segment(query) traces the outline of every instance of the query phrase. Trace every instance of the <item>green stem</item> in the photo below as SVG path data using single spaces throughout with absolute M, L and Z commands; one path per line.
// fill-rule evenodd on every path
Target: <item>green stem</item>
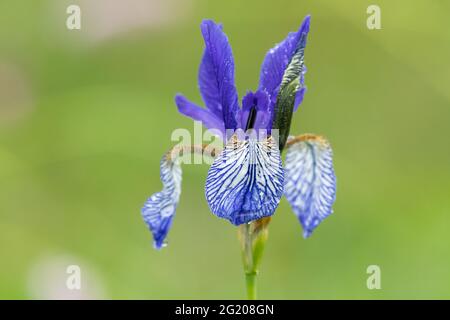
M 257 298 L 257 289 L 256 285 L 257 273 L 255 272 L 251 272 L 253 273 L 246 273 L 245 278 L 246 276 L 246 280 L 247 294 L 248 300 L 256 300 Z
M 257 296 L 257 286 L 256 286 L 258 270 L 268 233 L 267 227 L 270 220 L 269 218 L 265 218 L 251 222 L 248 224 L 244 224 L 239 227 L 239 236 L 241 244 L 241 248 L 245 274 L 247 293 L 248 300 L 256 300 Z

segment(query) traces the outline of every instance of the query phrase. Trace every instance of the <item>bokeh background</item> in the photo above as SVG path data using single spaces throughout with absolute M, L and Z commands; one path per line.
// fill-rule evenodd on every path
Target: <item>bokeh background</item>
M 266 299 L 339 299 L 450 298 L 450 148 L 448 140 L 450 133 L 450 26 L 448 1 L 371 1 L 279 0 L 275 1 L 139 0 L 81 0 L 27 1 L 1 1 L 0 6 L 0 298 L 79 298 L 170 299 L 185 298 L 225 299 L 246 298 L 236 227 L 211 215 L 203 194 L 208 165 L 184 165 L 183 192 L 167 248 L 159 252 L 152 249 L 151 237 L 139 214 L 146 197 L 160 189 L 159 158 L 172 145 L 171 132 L 178 127 L 193 130 L 193 122 L 177 113 L 172 97 L 180 91 L 200 104 L 196 78 L 203 47 L 199 24 L 204 17 L 221 21 L 234 49 L 237 87 L 240 95 L 257 87 L 260 65 L 267 50 L 284 38 L 288 31 L 296 30 L 306 14 L 312 14 L 312 24 L 306 54 L 308 93 L 293 121 L 292 133 L 312 132 L 327 135 L 334 148 L 338 188 L 334 214 L 324 221 L 311 238 L 303 240 L 301 227 L 284 199 L 274 216 L 259 279 L 259 297 Z M 82 271 L 82 290 L 76 293 L 65 290 L 66 266 L 79 265 Z M 66 30 L 66 7 L 72 3 L 82 7 L 82 30 Z M 381 266 L 381 290 L 366 289 L 366 267 L 373 264 Z M 368 30 L 366 9 L 371 4 L 380 5 L 382 30 Z

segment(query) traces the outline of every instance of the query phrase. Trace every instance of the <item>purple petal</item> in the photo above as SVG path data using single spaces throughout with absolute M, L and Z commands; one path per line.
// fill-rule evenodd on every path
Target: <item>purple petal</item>
M 216 72 L 211 56 L 207 50 L 205 49 L 199 69 L 198 80 L 200 92 L 202 96 L 204 102 L 207 108 L 218 117 L 222 119 L 222 107 L 218 83 L 216 79 Z
M 238 97 L 234 81 L 234 62 L 231 47 L 225 34 L 222 30 L 222 27 L 210 20 L 204 20 L 201 25 L 201 29 L 206 46 L 199 72 L 199 82 L 200 90 L 206 105 L 211 112 L 217 116 L 221 115 L 226 129 L 236 129 L 238 126 L 237 117 L 239 110 Z
M 305 18 L 301 26 L 297 32 L 293 33 L 289 33 L 285 40 L 278 44 L 267 53 L 261 69 L 260 83 L 259 88 L 268 92 L 270 96 L 272 109 L 275 105 L 277 96 L 285 71 L 291 60 L 298 46 L 305 46 L 310 24 L 310 17 L 308 14 Z
M 191 102 L 181 95 L 176 95 L 175 99 L 179 112 L 186 116 L 190 117 L 194 120 L 201 121 L 205 127 L 211 130 L 216 130 L 220 131 L 224 136 L 225 130 L 222 120 L 215 115 L 210 111 L 202 108 Z
M 268 94 L 264 91 L 259 91 L 259 90 L 255 93 L 251 92 L 247 92 L 242 101 L 242 109 L 240 114 L 241 128 L 245 130 L 248 119 L 250 111 L 252 107 L 256 107 L 256 118 L 253 127 L 256 130 L 262 129 L 269 130 L 271 129 L 270 99 Z

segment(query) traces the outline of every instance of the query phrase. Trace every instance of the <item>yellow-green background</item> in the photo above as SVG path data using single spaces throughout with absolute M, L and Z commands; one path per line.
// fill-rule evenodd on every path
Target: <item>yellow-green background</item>
M 90 297 L 109 298 L 245 298 L 245 292 L 236 227 L 212 215 L 203 196 L 207 165 L 184 166 L 183 190 L 167 248 L 159 252 L 152 249 L 151 237 L 139 214 L 146 197 L 160 189 L 159 158 L 173 143 L 169 139 L 174 128 L 194 128 L 191 120 L 178 114 L 172 98 L 179 91 L 200 104 L 196 78 L 203 47 L 199 24 L 204 17 L 222 22 L 233 48 L 239 96 L 257 87 L 260 65 L 266 51 L 298 27 L 306 13 L 313 16 L 306 54 L 308 92 L 292 123 L 291 133 L 311 132 L 326 135 L 333 145 L 338 186 L 334 214 L 323 222 L 310 239 L 302 239 L 302 230 L 284 198 L 274 216 L 259 279 L 259 297 L 269 299 L 366 298 L 450 298 L 450 61 L 450 4 L 443 0 L 351 1 L 313 0 L 241 1 L 173 0 L 166 11 L 160 13 L 162 0 L 149 0 L 154 12 L 147 18 L 158 20 L 99 39 L 95 36 L 98 11 L 89 11 L 95 0 L 75 1 L 1 1 L 0 5 L 0 64 L 19 78 L 9 82 L 10 73 L 0 74 L 0 298 L 46 298 L 44 275 L 42 294 L 30 291 L 34 267 L 49 257 L 47 266 L 60 257 L 93 271 L 91 276 L 103 293 Z M 66 8 L 70 4 L 81 4 L 83 28 L 78 32 L 65 29 Z M 381 6 L 382 30 L 366 29 L 366 7 L 372 3 Z M 381 266 L 382 290 L 366 289 L 366 267 L 373 264 Z M 127 10 L 122 10 L 101 21 L 114 25 Z M 18 81 L 25 89 L 13 91 Z M 82 289 L 89 290 L 90 282 L 84 281 Z

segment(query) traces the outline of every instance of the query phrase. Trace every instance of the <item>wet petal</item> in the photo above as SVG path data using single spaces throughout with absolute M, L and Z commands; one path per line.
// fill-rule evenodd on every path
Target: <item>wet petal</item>
M 274 139 L 270 136 L 262 140 L 251 138 L 240 140 L 235 134 L 229 141 L 225 148 L 212 165 L 208 173 L 205 190 L 208 203 L 212 212 L 219 217 L 227 219 L 236 226 L 273 214 L 278 205 L 283 192 L 283 171 L 279 149 Z
M 262 65 L 261 72 L 259 89 L 265 90 L 269 93 L 271 100 L 271 107 L 274 108 L 281 85 L 287 69 L 296 53 L 301 52 L 301 60 L 303 60 L 303 53 L 310 25 L 310 16 L 307 16 L 302 23 L 298 31 L 294 33 L 289 33 L 287 37 L 268 52 Z M 303 76 L 305 69 L 303 66 L 301 72 L 297 76 Z M 303 80 L 301 81 L 301 86 L 303 86 Z
M 272 64 L 282 63 L 285 69 L 280 79 L 280 83 L 276 89 L 276 98 L 274 103 L 272 129 L 279 129 L 279 140 L 280 150 L 283 150 L 289 134 L 292 117 L 294 112 L 302 100 L 305 92 L 302 88 L 304 88 L 304 74 L 305 70 L 304 59 L 304 52 L 306 44 L 306 40 L 309 29 L 309 15 L 305 19 L 300 29 L 297 33 L 289 35 L 284 43 L 269 52 L 268 59 L 274 59 L 279 62 L 272 62 Z M 280 66 L 269 72 L 279 71 Z M 271 98 L 272 102 L 274 97 L 272 94 Z M 280 59 L 280 54 L 284 57 Z M 277 73 L 276 77 L 280 76 Z
M 302 225 L 304 232 L 304 237 L 309 237 L 313 231 L 320 223 L 324 219 L 332 213 L 332 206 L 335 200 L 336 186 L 336 181 L 332 159 L 332 149 L 328 142 L 323 137 L 312 135 L 303 135 L 288 142 L 288 147 L 285 164 L 285 188 L 284 192 L 294 212 Z
M 221 25 L 217 24 L 210 20 L 204 20 L 201 25 L 201 29 L 205 44 L 205 49 L 199 72 L 199 87 L 205 103 L 210 111 L 223 120 L 226 129 L 237 129 L 237 115 L 239 110 L 238 97 L 234 81 L 234 61 L 232 51 L 227 37 L 223 31 Z
M 164 242 L 172 223 L 178 203 L 181 190 L 181 185 L 182 173 L 180 165 L 175 161 L 170 161 L 170 157 L 167 153 L 161 160 L 160 165 L 160 177 L 163 184 L 163 190 L 152 195 L 145 203 L 141 211 L 143 218 L 153 235 L 155 248 L 159 249 L 164 246 Z

